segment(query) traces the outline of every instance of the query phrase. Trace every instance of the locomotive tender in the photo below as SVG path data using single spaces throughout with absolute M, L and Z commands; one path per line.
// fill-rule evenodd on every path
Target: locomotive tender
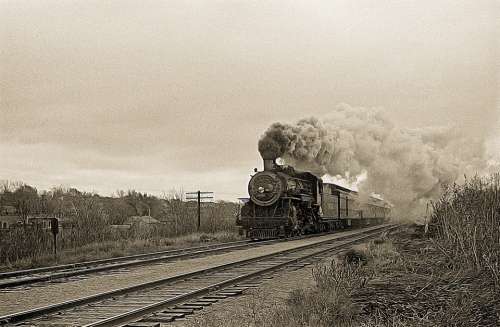
M 388 218 L 390 211 L 390 205 L 385 201 L 371 196 L 366 200 L 362 200 L 356 192 L 332 183 L 323 183 L 322 179 L 309 172 L 296 171 L 293 167 L 277 164 L 275 159 L 264 159 L 264 170 L 253 175 L 248 185 L 249 198 L 241 208 L 237 223 L 240 227 L 240 231 L 252 239 L 263 239 L 281 237 L 288 237 L 301 234 L 323 232 L 355 226 L 371 225 L 381 223 Z

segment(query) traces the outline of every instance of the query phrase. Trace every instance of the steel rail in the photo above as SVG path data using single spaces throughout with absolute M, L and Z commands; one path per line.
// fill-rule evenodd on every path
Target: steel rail
M 360 235 L 371 233 L 387 229 L 393 225 L 381 225 L 362 230 L 357 230 L 357 233 L 346 235 L 340 235 L 335 238 L 313 243 L 298 247 L 272 253 L 266 255 L 248 259 L 241 260 L 225 264 L 199 270 L 190 273 L 182 274 L 141 284 L 136 285 L 114 290 L 76 299 L 16 313 L 0 316 L 0 324 L 19 322 L 67 309 L 121 295 L 127 294 L 133 292 L 147 289 L 181 280 L 187 279 L 222 270 L 239 265 L 247 264 L 263 260 L 269 258 L 300 251 L 319 246 L 320 245 L 340 241 Z

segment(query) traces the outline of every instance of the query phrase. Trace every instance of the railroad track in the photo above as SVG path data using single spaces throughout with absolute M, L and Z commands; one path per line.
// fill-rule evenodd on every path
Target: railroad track
M 43 282 L 54 282 L 60 279 L 118 269 L 169 261 L 232 251 L 251 247 L 255 247 L 282 241 L 284 240 L 273 240 L 258 242 L 253 242 L 246 240 L 238 241 L 200 246 L 181 249 L 142 254 L 106 259 L 82 262 L 71 264 L 8 272 L 0 273 L 0 290 L 3 289 Z
M 281 242 L 321 236 L 329 233 L 306 235 L 285 239 L 277 239 L 261 241 L 253 241 L 245 240 L 205 245 L 173 250 L 163 251 L 90 261 L 31 269 L 13 271 L 0 273 L 0 294 L 4 288 L 8 290 L 22 285 L 25 289 L 31 285 L 35 284 L 44 283 L 61 282 L 61 279 L 66 279 L 78 276 L 88 275 L 94 273 L 100 273 L 113 270 L 117 270 L 158 263 L 222 253 Z
M 247 288 L 254 287 L 266 276 L 278 270 L 288 267 L 299 268 L 359 242 L 365 241 L 395 227 L 394 225 L 382 225 L 358 230 L 348 235 L 338 235 L 330 239 L 249 259 L 242 260 L 154 281 L 56 304 L 0 317 L 0 324 L 11 324 L 20 323 L 24 326 L 127 326 L 158 326 L 190 314 L 221 299 L 240 294 Z

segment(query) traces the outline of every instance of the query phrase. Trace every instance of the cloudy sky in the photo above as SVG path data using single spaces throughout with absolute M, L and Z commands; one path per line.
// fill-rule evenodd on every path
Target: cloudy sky
M 500 3 L 496 1 L 332 1 L 216 1 L 41 1 L 1 0 L 0 8 L 0 179 L 20 180 L 44 190 L 59 184 L 108 195 L 118 189 L 132 189 L 156 194 L 173 189 L 216 191 L 217 198 L 230 199 L 245 195 L 248 178 L 253 167 L 262 167 L 256 143 L 266 128 L 275 121 L 292 122 L 302 117 L 326 115 L 337 103 L 368 107 L 383 107 L 402 128 L 453 123 L 463 126 L 464 133 L 488 135 L 491 149 L 500 148 L 500 94 L 499 75 Z

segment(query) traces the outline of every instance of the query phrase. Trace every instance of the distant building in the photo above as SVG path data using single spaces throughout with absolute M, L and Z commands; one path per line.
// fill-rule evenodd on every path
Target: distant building
M 13 226 L 21 225 L 22 223 L 22 219 L 20 216 L 14 215 L 1 215 L 0 218 L 0 228 L 1 230 L 5 230 L 15 227 Z
M 131 216 L 133 217 L 129 217 L 125 220 L 124 225 L 137 226 L 143 226 L 161 224 L 158 220 L 150 216 Z
M 23 217 L 17 214 L 5 214 L 7 213 L 11 213 L 13 212 L 12 208 L 16 208 L 9 206 L 3 206 L 1 210 L 2 215 L 0 215 L 0 229 L 3 230 L 11 229 L 17 227 L 25 227 L 29 228 L 35 226 L 42 229 L 51 229 L 51 219 L 56 218 L 54 215 L 44 214 L 40 214 L 28 215 L 26 218 L 26 224 L 23 223 Z M 57 218 L 59 223 L 59 230 L 67 227 L 69 220 L 70 219 L 62 217 L 64 218 Z
M 7 216 L 16 215 L 17 213 L 17 209 L 13 206 L 9 205 L 5 205 L 0 208 L 0 215 L 3 216 Z
M 28 225 L 37 225 L 37 226 L 42 228 L 43 229 L 50 229 L 51 227 L 50 223 L 52 218 L 56 218 L 52 215 L 47 215 L 43 214 L 41 215 L 29 215 L 27 219 Z M 59 229 L 61 229 L 61 224 L 59 224 Z
M 114 224 L 116 225 L 109 225 L 110 228 L 114 231 L 124 232 L 129 230 L 131 226 L 129 225 L 121 224 L 123 225 L 118 225 Z
M 22 218 L 18 215 L 17 214 L 17 210 L 14 206 L 10 205 L 4 205 L 0 207 L 0 230 L 6 230 L 12 228 L 17 225 L 21 225 L 22 223 Z

